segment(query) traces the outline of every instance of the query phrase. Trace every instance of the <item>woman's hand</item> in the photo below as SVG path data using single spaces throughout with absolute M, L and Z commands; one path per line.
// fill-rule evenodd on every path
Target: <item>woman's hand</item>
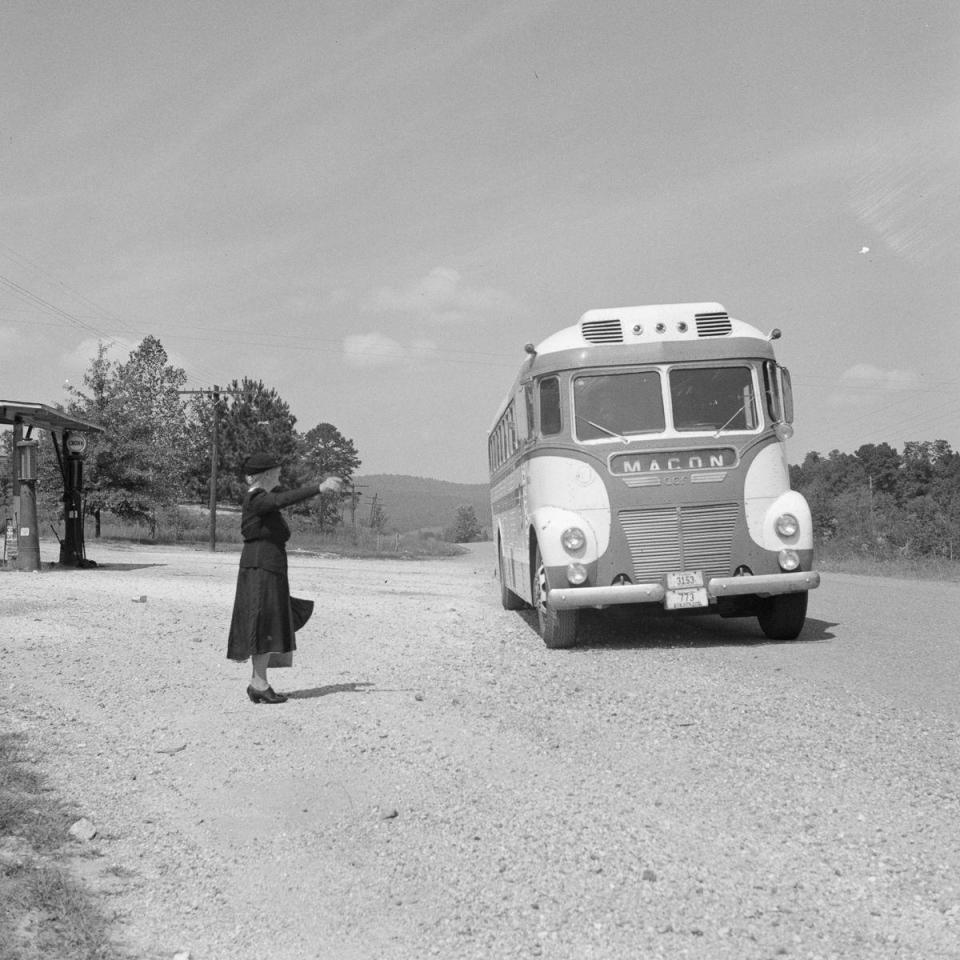
M 322 493 L 341 493 L 344 483 L 344 479 L 337 477 L 328 477 L 327 479 L 320 483 L 319 488 Z

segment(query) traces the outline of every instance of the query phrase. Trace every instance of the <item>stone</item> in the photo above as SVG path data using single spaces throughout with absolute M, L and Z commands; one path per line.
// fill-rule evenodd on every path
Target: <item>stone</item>
M 71 837 L 82 842 L 90 842 L 97 834 L 97 829 L 93 823 L 87 818 L 81 818 L 70 827 L 68 832 Z

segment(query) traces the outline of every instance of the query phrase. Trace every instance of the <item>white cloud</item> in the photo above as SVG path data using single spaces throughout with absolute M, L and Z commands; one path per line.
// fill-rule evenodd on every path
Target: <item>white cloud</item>
M 841 383 L 850 386 L 863 386 L 886 391 L 908 389 L 917 382 L 917 376 L 913 371 L 894 369 L 886 370 L 870 364 L 860 363 L 852 366 L 842 373 L 840 379 Z
M 482 287 L 465 284 L 460 273 L 453 268 L 437 266 L 424 277 L 401 288 L 382 287 L 375 290 L 363 303 L 363 308 L 370 312 L 386 314 L 395 313 L 409 314 L 438 325 L 481 321 L 493 316 L 516 313 L 518 309 L 516 302 L 508 293 L 493 287 Z
M 393 335 L 377 331 L 346 336 L 343 341 L 343 361 L 353 368 L 369 369 L 430 360 L 438 355 L 437 342 L 421 332 L 465 323 L 478 324 L 490 319 L 517 315 L 520 311 L 515 301 L 509 294 L 495 288 L 467 285 L 457 270 L 439 265 L 423 277 L 402 287 L 381 286 L 359 300 L 359 310 L 382 317 L 391 331 L 409 331 L 409 339 L 399 340 Z M 348 299 L 348 292 L 340 290 L 337 295 L 341 303 Z
M 866 406 L 893 395 L 916 388 L 919 382 L 917 374 L 912 371 L 893 368 L 885 369 L 866 363 L 858 363 L 846 369 L 838 379 L 836 388 L 830 396 L 831 403 L 838 406 Z
M 437 350 L 435 342 L 423 339 L 417 340 L 406 346 L 389 336 L 378 332 L 349 335 L 343 340 L 343 352 L 344 360 L 349 366 L 359 369 L 370 369 L 397 365 L 408 361 L 429 359 L 436 355 Z

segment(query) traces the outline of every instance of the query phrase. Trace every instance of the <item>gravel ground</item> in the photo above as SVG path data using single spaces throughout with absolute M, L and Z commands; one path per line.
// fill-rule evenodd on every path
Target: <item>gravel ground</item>
M 319 600 L 292 669 L 271 672 L 273 686 L 292 695 L 284 706 L 254 706 L 244 697 L 249 667 L 225 661 L 224 653 L 237 561 L 235 553 L 87 545 L 100 568 L 0 575 L 0 726 L 28 734 L 32 752 L 55 786 L 98 830 L 72 862 L 114 923 L 115 938 L 133 957 L 202 960 L 418 960 L 422 958 L 775 958 L 960 958 L 957 728 L 948 719 L 837 693 L 839 689 L 751 668 L 749 661 L 708 657 L 713 629 L 729 644 L 761 643 L 753 622 L 699 621 L 695 629 L 662 618 L 635 625 L 588 617 L 584 647 L 548 652 L 533 631 L 532 617 L 500 610 L 491 545 L 477 545 L 465 558 L 420 562 L 291 556 L 292 591 Z

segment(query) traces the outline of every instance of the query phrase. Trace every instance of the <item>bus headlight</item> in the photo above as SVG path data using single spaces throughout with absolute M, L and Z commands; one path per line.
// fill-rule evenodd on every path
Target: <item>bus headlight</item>
M 787 538 L 793 538 L 799 531 L 799 523 L 797 519 L 793 514 L 785 513 L 776 518 L 775 527 L 777 533 L 781 536 Z
M 797 570 L 800 565 L 800 560 L 797 552 L 791 549 L 784 549 L 779 552 L 778 559 L 781 570 L 785 572 L 791 572 Z
M 583 549 L 586 543 L 586 538 L 584 533 L 579 527 L 570 527 L 563 531 L 560 538 L 561 543 L 567 552 L 575 553 Z
M 587 579 L 588 574 L 585 565 L 578 563 L 570 563 L 567 568 L 567 578 L 569 583 L 574 586 L 582 585 Z

